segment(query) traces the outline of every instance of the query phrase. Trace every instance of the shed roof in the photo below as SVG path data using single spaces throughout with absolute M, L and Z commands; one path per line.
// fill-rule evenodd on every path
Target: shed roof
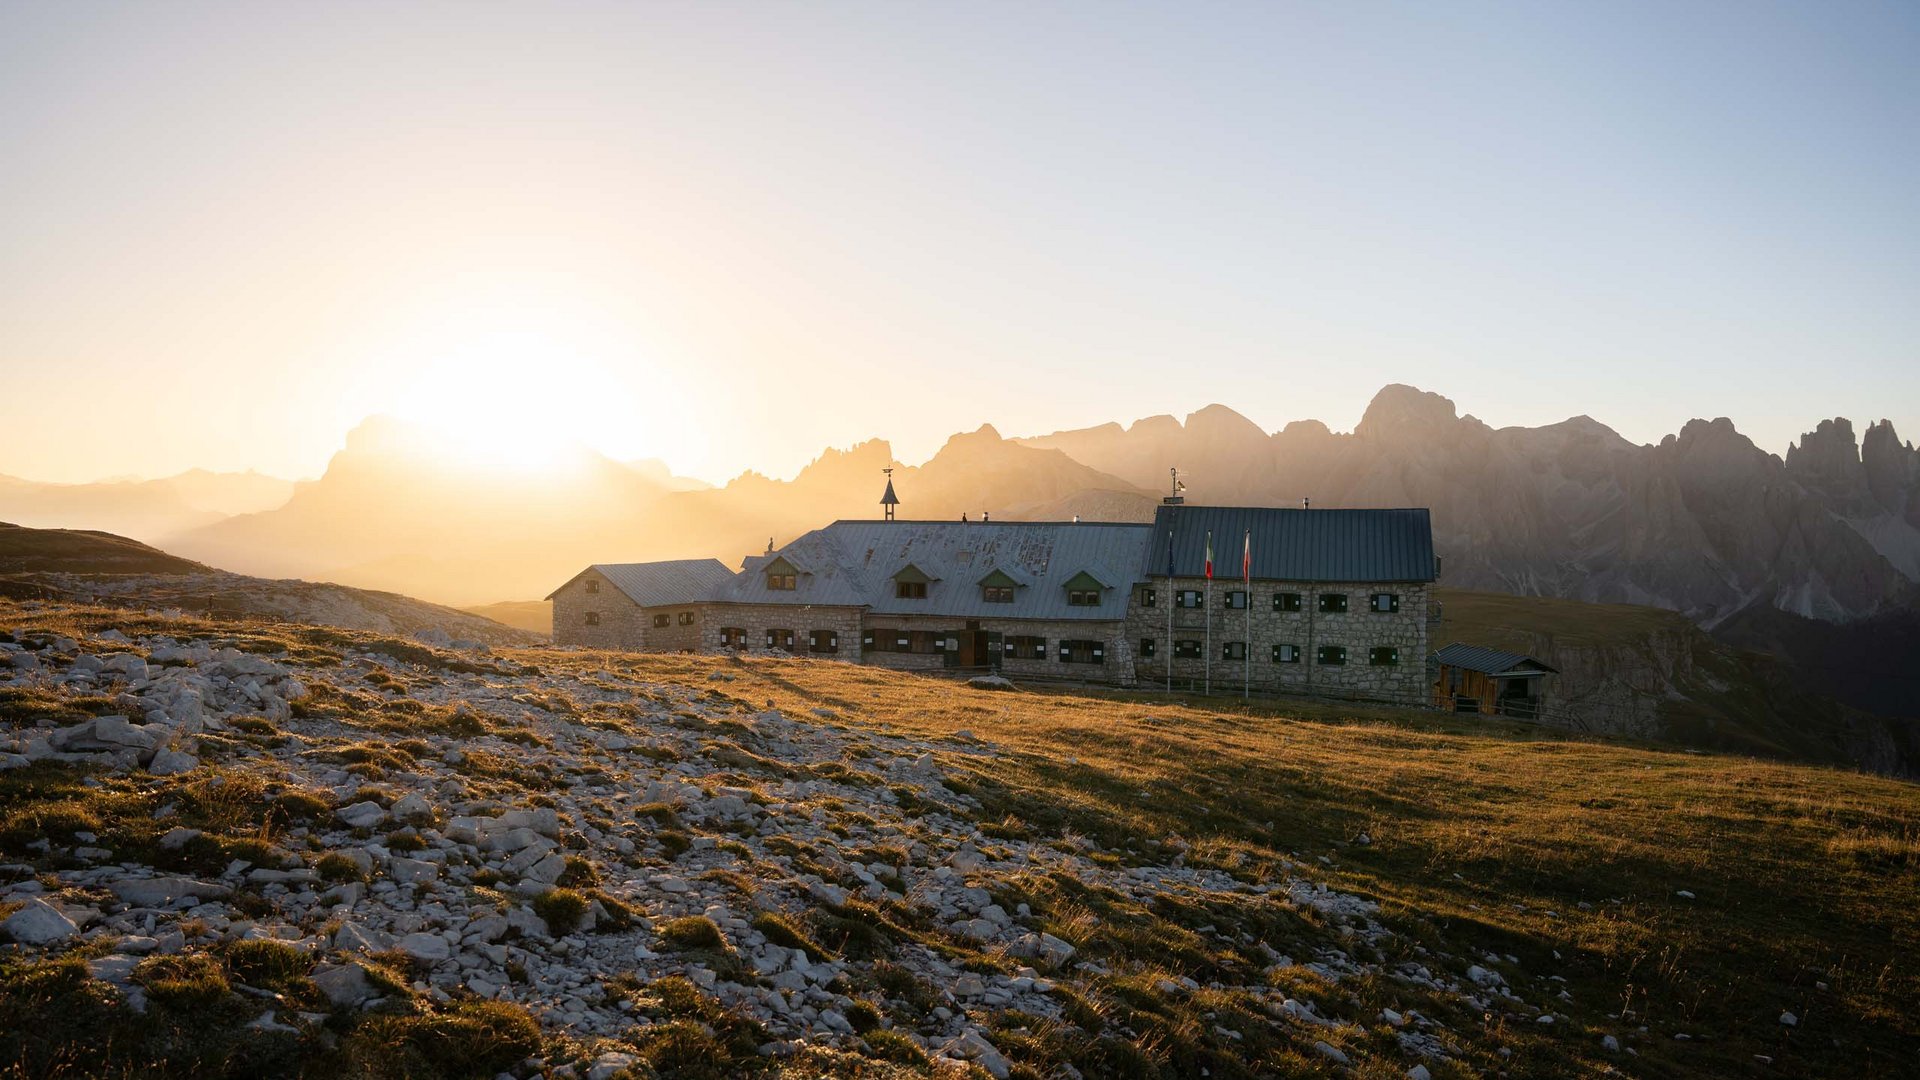
M 1430 582 L 1436 578 L 1430 517 L 1427 509 L 1297 509 L 1161 505 L 1155 515 L 1152 540 L 1137 571 L 1148 578 L 1168 576 L 1170 550 L 1173 577 L 1202 577 L 1208 534 L 1212 536 L 1216 578 L 1240 579 L 1243 541 L 1251 540 L 1251 578 L 1263 580 L 1326 582 Z
M 1530 656 L 1461 643 L 1452 643 L 1435 652 L 1435 658 L 1440 664 L 1497 676 L 1531 670 L 1536 672 L 1557 673 L 1556 669 Z
M 708 599 L 712 592 L 733 578 L 735 574 L 716 558 L 622 564 L 594 564 L 562 585 L 561 589 L 589 571 L 596 571 L 641 607 L 680 605 Z M 550 600 L 561 590 L 557 590 L 546 598 Z
M 887 521 L 842 520 L 799 537 L 775 554 L 805 568 L 795 590 L 775 592 L 765 588 L 766 555 L 748 558 L 742 572 L 710 597 L 719 602 L 801 604 L 864 607 L 876 615 L 930 615 L 953 618 L 1016 618 L 1090 621 L 1124 619 L 1127 597 L 1110 587 L 1099 606 L 1068 605 L 1066 582 L 1083 571 L 1107 583 L 1130 584 L 1142 557 L 1151 528 L 1144 523 Z M 986 603 L 980 583 L 998 569 L 1019 584 L 1012 603 Z M 896 575 L 911 565 L 929 578 L 925 599 L 899 598 L 895 586 Z

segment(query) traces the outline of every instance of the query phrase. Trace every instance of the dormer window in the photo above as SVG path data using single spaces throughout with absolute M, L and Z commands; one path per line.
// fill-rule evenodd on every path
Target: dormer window
M 784 557 L 777 557 L 765 567 L 767 587 L 770 591 L 796 591 L 799 570 Z
M 1014 603 L 1018 582 L 1002 570 L 996 569 L 979 581 L 983 603 Z
M 933 579 L 916 566 L 909 564 L 892 576 L 896 587 L 896 599 L 926 599 L 928 595 L 928 587 Z
M 1067 601 L 1070 606 L 1085 607 L 1101 606 L 1105 585 L 1088 573 L 1083 571 L 1075 575 L 1064 584 L 1067 594 Z

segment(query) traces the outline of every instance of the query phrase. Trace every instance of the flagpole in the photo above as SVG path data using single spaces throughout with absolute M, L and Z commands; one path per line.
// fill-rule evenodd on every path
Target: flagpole
M 1250 584 L 1250 529 L 1245 532 L 1243 547 L 1243 594 L 1246 606 L 1246 621 L 1247 629 L 1245 642 L 1243 648 L 1243 701 L 1250 700 L 1250 671 L 1253 641 L 1252 636 L 1252 602 Z
M 1174 654 L 1174 609 L 1178 595 L 1175 590 L 1173 541 L 1175 532 L 1170 528 L 1169 536 L 1167 618 L 1167 637 L 1163 646 L 1166 650 L 1166 680 L 1167 692 L 1171 695 L 1172 661 Z
M 1205 642 L 1203 656 L 1203 692 L 1209 696 L 1211 692 L 1211 614 L 1213 608 L 1211 592 L 1212 572 L 1212 554 L 1211 531 L 1209 530 L 1206 537 L 1205 584 L 1206 591 L 1203 603 L 1205 614 Z

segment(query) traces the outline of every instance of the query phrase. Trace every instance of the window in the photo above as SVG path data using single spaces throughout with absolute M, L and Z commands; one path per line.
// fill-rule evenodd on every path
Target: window
M 912 652 L 912 640 L 910 634 L 904 630 L 889 632 L 888 638 L 892 643 L 892 651 L 901 652 Z
M 693 625 L 696 621 L 696 613 L 692 611 L 685 611 L 679 613 L 677 617 L 677 623 L 682 626 Z
M 597 594 L 599 591 L 599 581 L 595 578 L 588 578 L 585 582 L 585 592 L 589 594 Z
M 1092 640 L 1062 640 L 1059 644 L 1059 659 L 1062 663 L 1081 664 L 1104 664 L 1104 642 Z
M 1298 663 L 1300 659 L 1300 651 L 1299 646 L 1292 644 L 1275 644 L 1272 650 L 1272 662 L 1285 664 Z
M 1029 636 L 1014 636 L 1004 640 L 1003 649 L 1007 657 L 1015 659 L 1046 659 L 1046 641 L 1045 637 Z
M 867 631 L 862 634 L 861 645 L 861 650 L 863 653 L 876 651 L 878 646 L 875 633 L 871 631 Z
M 1010 586 L 982 586 L 982 599 L 988 603 L 1013 603 L 1015 589 Z
M 925 599 L 927 595 L 927 581 L 909 581 L 896 581 L 896 597 L 903 599 Z
M 809 652 L 818 653 L 838 653 L 838 636 L 836 631 L 819 629 L 809 631 Z
M 777 628 L 765 630 L 766 649 L 783 649 L 791 652 L 795 645 L 795 633 L 792 629 Z
M 1203 654 L 1202 642 L 1198 640 L 1187 640 L 1183 639 L 1174 641 L 1174 656 L 1178 658 L 1197 659 L 1202 658 Z
M 1330 645 L 1318 647 L 1316 660 L 1317 664 L 1327 666 L 1344 666 L 1347 661 L 1347 651 L 1344 646 Z
M 1100 590 L 1082 589 L 1073 589 L 1068 591 L 1068 602 L 1070 606 L 1098 606 L 1101 602 Z
M 652 626 L 659 628 L 670 626 L 670 618 L 668 614 L 664 613 L 657 613 L 652 618 Z
M 1390 593 L 1375 593 L 1370 596 L 1370 607 L 1372 611 L 1380 613 L 1393 613 L 1399 611 L 1399 595 Z
M 797 587 L 797 574 L 791 573 L 767 573 L 767 589 L 775 591 L 795 591 Z
M 1140 656 L 1143 658 L 1153 658 L 1156 654 L 1156 640 L 1151 638 L 1143 638 L 1140 643 Z
M 742 649 L 746 647 L 747 632 L 744 628 L 728 627 L 720 630 L 720 640 L 722 648 L 735 649 Z
M 600 613 L 595 611 L 584 612 L 584 624 L 590 626 L 596 626 L 600 625 Z
M 1390 666 L 1399 664 L 1399 651 L 1397 647 L 1374 647 L 1369 650 L 1369 664 L 1375 666 Z
M 1141 607 L 1157 607 L 1157 591 L 1150 587 L 1143 587 L 1138 590 L 1138 601 Z
M 928 654 L 942 652 L 946 645 L 944 633 L 929 631 L 912 631 L 909 635 L 909 651 L 921 654 Z
M 1348 611 L 1348 598 L 1346 594 L 1340 593 L 1323 593 L 1318 596 L 1318 610 L 1322 613 L 1344 613 Z
M 1224 642 L 1222 648 L 1222 660 L 1245 660 L 1247 655 L 1246 642 L 1236 641 Z
M 1226 607 L 1230 609 L 1241 610 L 1248 608 L 1249 593 L 1243 590 L 1229 590 L 1226 595 Z
M 1272 610 L 1276 612 L 1298 612 L 1302 610 L 1302 594 L 1295 592 L 1282 592 L 1273 594 Z
M 1204 594 L 1198 590 L 1178 590 L 1175 595 L 1176 607 L 1181 608 L 1196 609 L 1204 606 Z

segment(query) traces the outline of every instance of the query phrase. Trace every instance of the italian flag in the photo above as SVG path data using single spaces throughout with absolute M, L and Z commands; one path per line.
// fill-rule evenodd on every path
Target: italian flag
M 1205 560 L 1205 578 L 1210 581 L 1213 576 L 1213 552 L 1211 530 L 1206 533 Z

